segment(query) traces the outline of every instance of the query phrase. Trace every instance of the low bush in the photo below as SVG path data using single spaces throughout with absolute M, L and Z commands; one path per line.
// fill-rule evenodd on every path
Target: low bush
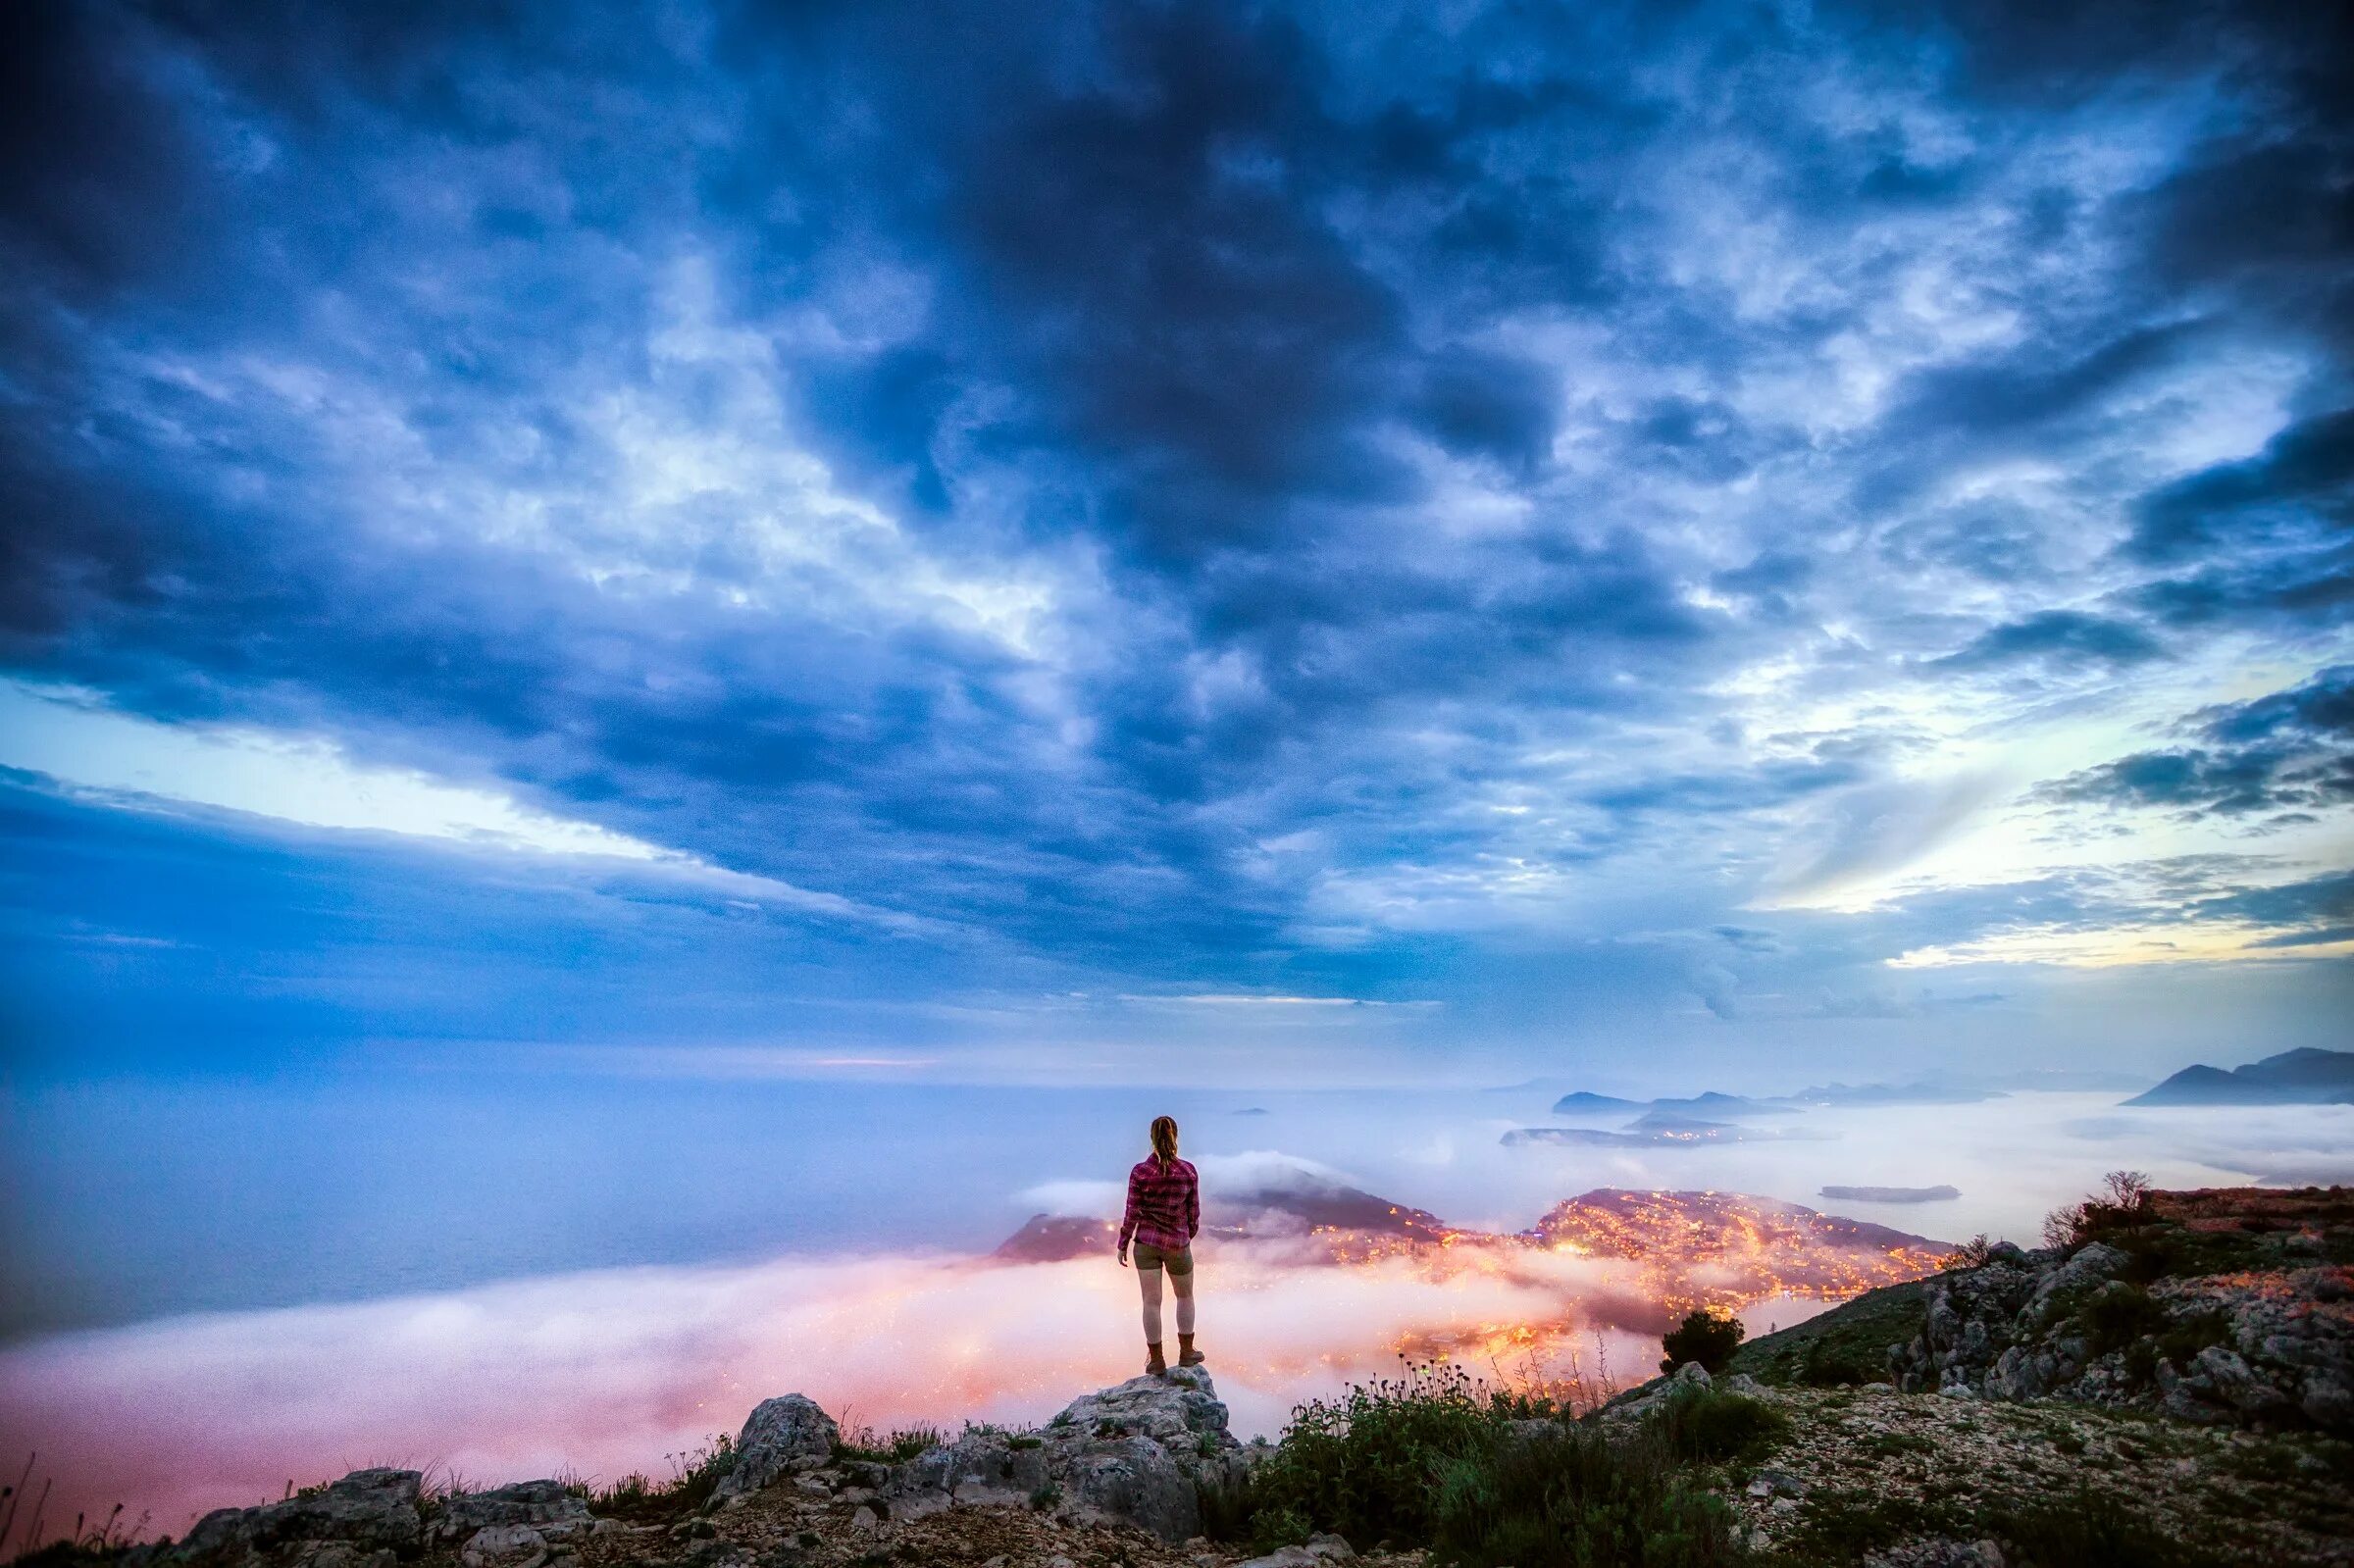
M 1432 1543 L 1438 1561 L 1475 1568 L 1700 1568 L 1744 1561 L 1728 1505 L 1679 1473 L 1676 1455 L 1656 1430 L 1615 1438 L 1592 1429 L 1558 1427 L 1526 1438 L 1510 1437 L 1448 1462 L 1440 1479 Z
M 1789 1437 L 1792 1426 L 1787 1416 L 1759 1398 L 1717 1391 L 1696 1389 L 1674 1392 L 1650 1420 L 1659 1441 L 1678 1459 L 1708 1463 L 1761 1457 Z
M 1423 1541 L 1431 1534 L 1432 1484 L 1442 1466 L 1492 1442 L 1504 1420 L 1500 1396 L 1456 1369 L 1417 1364 L 1406 1376 L 1354 1387 L 1338 1399 L 1311 1401 L 1297 1408 L 1276 1451 L 1253 1474 L 1254 1513 L 1294 1516 L 1313 1529 L 1334 1531 L 1353 1542 L 1386 1539 Z
M 1298 1408 L 1276 1450 L 1240 1485 L 1205 1485 L 1200 1492 L 1203 1535 L 1265 1552 L 1328 1530 L 1357 1543 L 1383 1541 L 1432 1547 L 1437 1562 L 1475 1568 L 1509 1564 L 1513 1568 L 1695 1568 L 1740 1560 L 1729 1508 L 1684 1472 L 1695 1461 L 1714 1462 L 1764 1452 L 1788 1432 L 1787 1419 L 1759 1399 L 1708 1390 L 1680 1391 L 1656 1416 L 1629 1432 L 1560 1422 L 1529 1426 L 1539 1404 L 1481 1385 L 1454 1370 L 1426 1366 Z

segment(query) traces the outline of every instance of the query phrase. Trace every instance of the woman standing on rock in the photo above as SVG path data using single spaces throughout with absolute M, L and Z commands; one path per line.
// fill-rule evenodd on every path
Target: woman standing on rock
M 1150 1352 L 1146 1375 L 1160 1376 L 1168 1370 L 1163 1356 L 1161 1277 L 1164 1269 L 1175 1291 L 1181 1366 L 1201 1365 L 1205 1359 L 1195 1347 L 1195 1306 L 1190 1243 L 1200 1229 L 1199 1182 L 1195 1167 L 1177 1156 L 1178 1129 L 1174 1120 L 1166 1115 L 1155 1118 L 1149 1127 L 1152 1153 L 1132 1168 L 1118 1242 L 1118 1262 L 1126 1268 L 1132 1239 L 1142 1297 L 1143 1326 Z

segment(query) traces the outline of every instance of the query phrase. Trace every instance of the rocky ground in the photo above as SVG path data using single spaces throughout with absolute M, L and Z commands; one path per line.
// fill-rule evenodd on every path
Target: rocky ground
M 1924 1545 L 1941 1543 L 1974 1547 L 2007 1514 L 2062 1498 L 2154 1522 L 2164 1535 L 2228 1563 L 2267 1564 L 2354 1564 L 2354 1448 L 2312 1435 L 2267 1436 L 2053 1400 L 2010 1402 L 1952 1395 L 1905 1394 L 1882 1383 L 1852 1389 L 1754 1390 L 1792 1418 L 1791 1436 L 1752 1467 L 1727 1467 L 1720 1484 L 1743 1517 L 1751 1546 L 1788 1561 L 1836 1563 L 1880 1555 L 1894 1562 L 1914 1561 Z M 1979 1563 L 2001 1561 L 1980 1547 Z

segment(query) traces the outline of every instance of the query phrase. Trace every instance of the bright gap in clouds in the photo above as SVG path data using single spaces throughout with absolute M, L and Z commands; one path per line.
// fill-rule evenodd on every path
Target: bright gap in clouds
M 133 792 L 324 828 L 380 832 L 551 854 L 596 856 L 640 861 L 681 860 L 655 845 L 588 824 L 533 811 L 500 792 L 447 784 L 412 771 L 355 765 L 330 740 L 246 728 L 171 726 L 91 706 L 79 693 L 0 682 L 0 764 L 44 774 L 68 784 L 97 790 Z

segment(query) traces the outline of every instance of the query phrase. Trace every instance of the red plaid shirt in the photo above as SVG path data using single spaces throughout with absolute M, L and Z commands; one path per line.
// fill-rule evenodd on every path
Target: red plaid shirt
M 1131 1168 L 1125 1211 L 1119 1234 L 1119 1247 L 1125 1251 L 1132 1239 L 1169 1250 L 1186 1248 L 1200 1228 L 1199 1183 L 1195 1167 L 1179 1158 L 1164 1168 L 1156 1157 L 1150 1157 Z

